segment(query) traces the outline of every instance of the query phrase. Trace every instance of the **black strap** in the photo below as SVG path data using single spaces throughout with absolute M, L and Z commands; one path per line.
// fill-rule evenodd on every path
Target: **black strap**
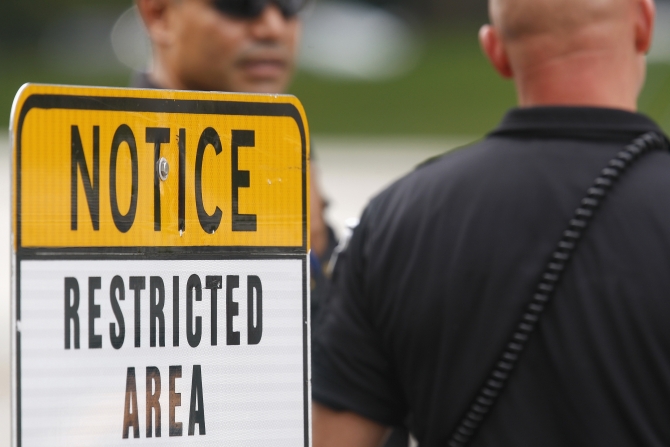
M 607 195 L 622 176 L 635 162 L 654 149 L 667 149 L 667 142 L 663 136 L 655 132 L 648 132 L 637 138 L 614 157 L 603 170 L 585 196 L 573 216 L 542 273 L 532 298 L 496 363 L 452 434 L 448 443 L 448 447 L 464 447 L 470 444 L 475 437 L 487 416 L 492 410 L 515 368 L 532 334 L 537 327 L 541 316 L 551 299 L 573 254 L 597 211 L 601 206 Z

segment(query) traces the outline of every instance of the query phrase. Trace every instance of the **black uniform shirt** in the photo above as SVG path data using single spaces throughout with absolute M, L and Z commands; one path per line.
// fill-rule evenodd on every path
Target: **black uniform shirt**
M 529 300 L 543 268 L 583 196 L 610 159 L 636 136 L 659 127 L 642 115 L 616 110 L 592 108 L 547 107 L 511 110 L 498 129 L 478 144 L 450 153 L 424 165 L 391 186 L 369 204 L 345 254 L 338 260 L 333 285 L 316 339 L 313 366 L 313 399 L 334 409 L 353 411 L 385 425 L 407 424 L 423 446 L 443 446 L 497 358 Z M 474 442 L 474 446 L 670 446 L 670 154 L 658 150 L 642 159 L 621 179 L 595 217 L 504 393 Z

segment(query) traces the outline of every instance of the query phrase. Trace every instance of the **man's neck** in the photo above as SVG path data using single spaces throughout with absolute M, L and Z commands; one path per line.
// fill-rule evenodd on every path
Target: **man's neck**
M 182 83 L 175 77 L 170 75 L 170 71 L 165 69 L 160 57 L 154 57 L 151 68 L 147 74 L 148 80 L 158 88 L 176 90 L 190 90 L 192 89 Z
M 572 53 L 567 55 L 544 60 L 540 58 L 540 62 L 526 65 L 515 77 L 519 106 L 524 107 L 539 106 L 543 105 L 588 106 L 613 108 L 633 111 L 637 111 L 637 100 L 643 75 L 639 70 L 643 70 L 623 54 L 618 54 L 614 51 L 595 50 Z

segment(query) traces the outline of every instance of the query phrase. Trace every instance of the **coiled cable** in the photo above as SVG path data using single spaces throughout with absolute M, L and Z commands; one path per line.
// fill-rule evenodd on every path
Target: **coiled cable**
M 452 433 L 448 443 L 448 447 L 465 447 L 469 445 L 498 400 L 539 322 L 542 314 L 550 302 L 579 243 L 590 224 L 596 212 L 601 206 L 608 194 L 627 170 L 644 155 L 656 149 L 668 149 L 668 141 L 656 132 L 648 132 L 635 139 L 615 156 L 601 172 L 587 192 L 580 205 L 575 212 L 543 271 L 530 302 L 526 307 L 520 320 L 515 327 L 503 351 L 457 426 Z

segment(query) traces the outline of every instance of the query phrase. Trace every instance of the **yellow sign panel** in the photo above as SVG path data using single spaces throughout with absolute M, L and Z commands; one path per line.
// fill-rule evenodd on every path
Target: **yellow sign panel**
M 303 108 L 295 97 L 280 95 L 258 95 L 26 85 L 15 100 L 12 128 L 14 149 L 14 246 L 18 248 L 125 247 L 249 247 L 308 248 L 308 180 L 309 136 Z

